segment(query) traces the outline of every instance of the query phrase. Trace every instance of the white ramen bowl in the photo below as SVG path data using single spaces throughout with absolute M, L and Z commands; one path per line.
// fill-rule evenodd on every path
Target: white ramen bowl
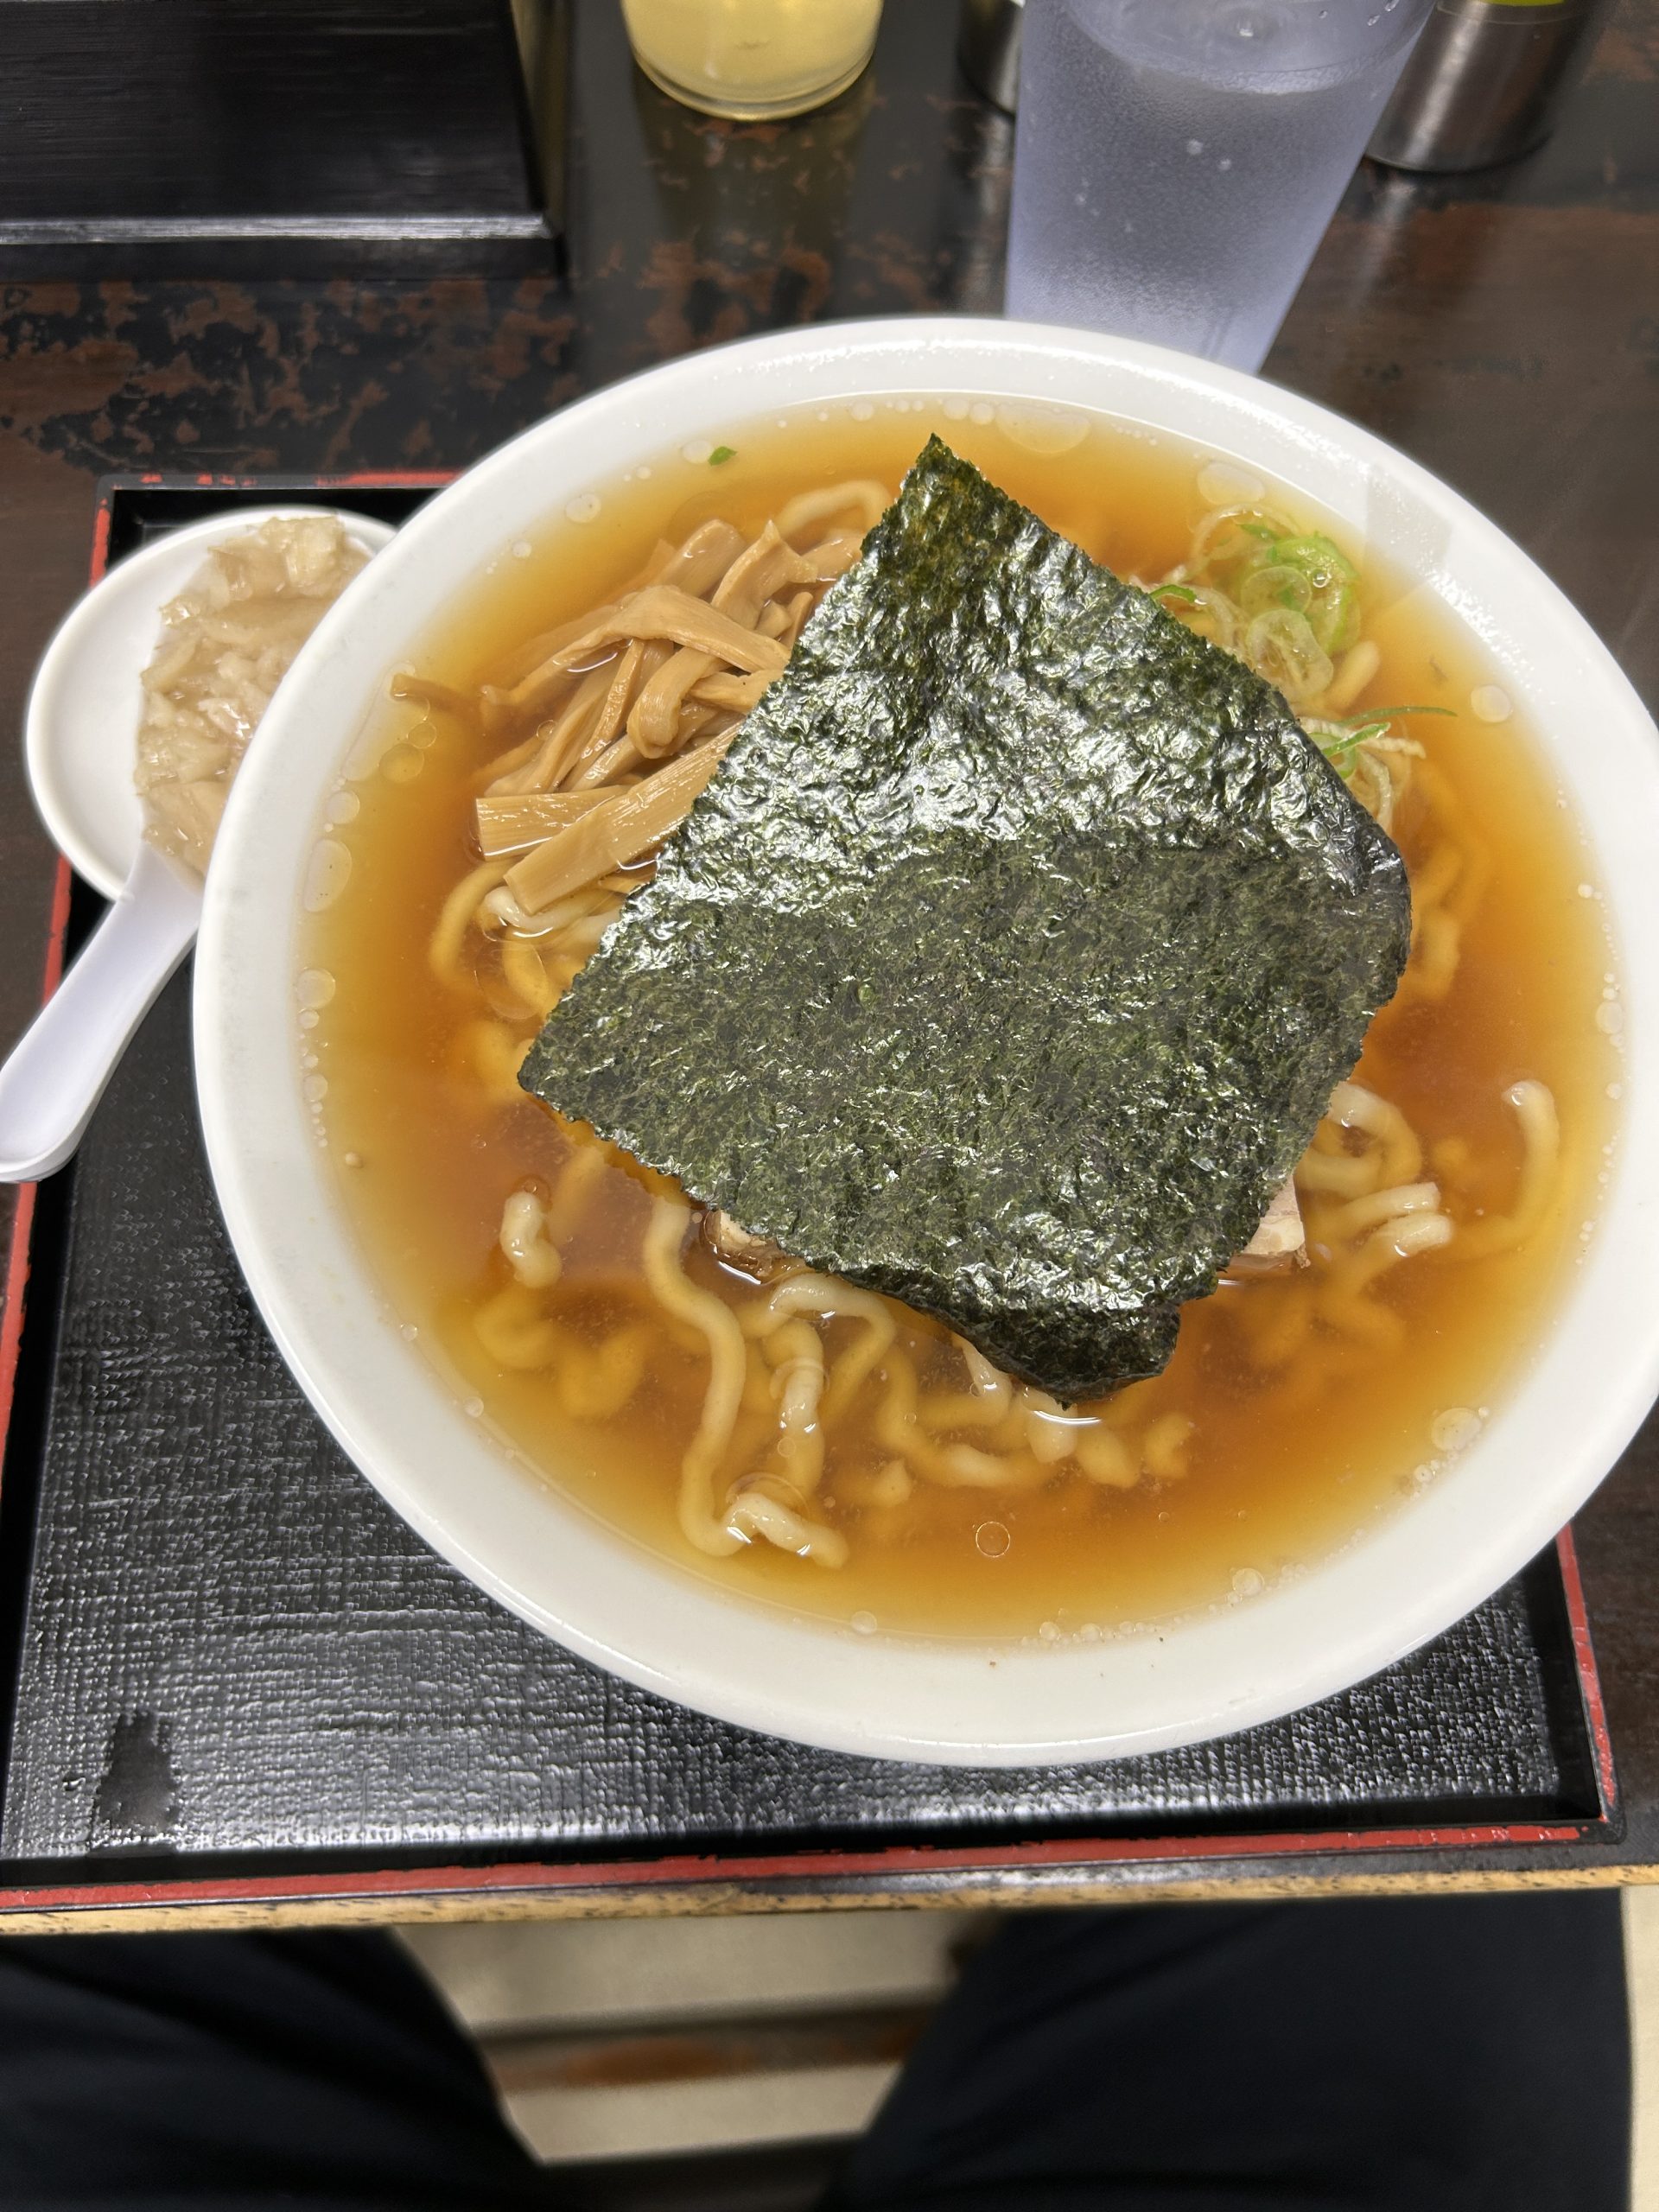
M 599 393 L 543 423 L 471 470 L 411 520 L 327 614 L 285 681 L 232 791 L 209 880 L 195 970 L 196 1065 L 207 1150 L 231 1237 L 266 1323 L 317 1412 L 379 1492 L 440 1554 L 511 1610 L 587 1658 L 647 1689 L 744 1726 L 855 1754 L 982 1765 L 1091 1760 L 1182 1744 L 1258 1723 L 1354 1684 L 1451 1625 L 1547 1545 L 1611 1467 L 1659 1390 L 1659 738 L 1628 682 L 1564 595 L 1493 525 L 1410 460 L 1308 401 L 1223 368 L 1129 341 L 986 320 L 908 319 L 772 334 L 682 359 Z M 1395 566 L 1423 581 L 1477 636 L 1532 718 L 1592 842 L 1622 962 L 1626 1027 L 1621 1129 L 1596 1233 L 1561 1287 L 1547 1338 L 1471 1446 L 1429 1489 L 1322 1564 L 1244 1601 L 1136 1635 L 1059 1646 L 860 1634 L 734 1594 L 645 1552 L 516 1461 L 400 1330 L 336 1196 L 304 1097 L 293 1000 L 302 886 L 329 791 L 387 677 L 513 541 L 644 459 L 798 404 L 898 396 L 1060 403 L 1145 425 L 1278 479 L 1329 511 Z

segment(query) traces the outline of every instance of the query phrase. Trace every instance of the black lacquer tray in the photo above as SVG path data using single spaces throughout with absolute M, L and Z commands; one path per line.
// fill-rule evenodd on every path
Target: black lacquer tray
M 1277 1723 L 1181 1751 L 1062 1770 L 960 1771 L 817 1754 L 708 1721 L 600 1674 L 511 1618 L 425 1548 L 347 1464 L 310 1412 L 255 1315 L 218 1218 L 196 1131 L 186 976 L 160 1001 L 111 1087 L 75 1165 L 22 1205 L 0 1351 L 0 1395 L 10 1398 L 0 1520 L 8 1727 L 0 1837 L 0 1908 L 175 1896 L 225 1899 L 723 1882 L 857 1889 L 1135 1861 L 1304 1859 L 1311 1854 L 1609 1840 L 1618 1825 L 1612 1767 L 1568 1537 L 1436 1643 L 1355 1689 Z M 120 480 L 105 487 L 97 560 L 115 560 L 154 531 L 226 505 L 321 488 L 270 480 Z M 342 502 L 398 520 L 442 479 L 331 483 Z M 65 881 L 58 922 L 72 941 L 97 904 Z

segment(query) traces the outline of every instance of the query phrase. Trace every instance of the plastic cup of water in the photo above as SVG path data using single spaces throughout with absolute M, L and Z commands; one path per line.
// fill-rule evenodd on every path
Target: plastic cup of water
M 1433 0 L 1026 0 L 1006 309 L 1019 319 L 1073 324 L 1153 340 L 1252 372 L 1260 367 L 1429 11 Z

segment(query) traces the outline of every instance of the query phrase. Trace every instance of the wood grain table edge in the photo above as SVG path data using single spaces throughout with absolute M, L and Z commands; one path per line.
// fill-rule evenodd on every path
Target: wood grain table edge
M 875 1910 L 1023 1910 L 1185 1903 L 1306 1902 L 1325 1897 L 1456 1895 L 1637 1887 L 1659 1884 L 1659 1867 L 1604 1862 L 1597 1866 L 1356 1870 L 1310 1878 L 1306 1873 L 1181 1873 L 1148 1884 L 1105 1884 L 1094 1880 L 1011 1885 L 1001 1880 L 827 1889 L 821 1885 L 768 1887 L 737 1883 L 453 1895 L 424 1894 L 188 1904 L 150 1900 L 117 1906 L 0 1908 L 0 1939 L 15 1935 L 167 1932 L 661 1918 Z

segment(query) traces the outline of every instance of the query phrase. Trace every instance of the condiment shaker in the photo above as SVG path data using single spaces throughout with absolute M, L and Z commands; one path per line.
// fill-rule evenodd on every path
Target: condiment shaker
M 1553 129 L 1562 103 L 1579 81 L 1611 0 L 1439 0 L 1366 149 L 1374 160 L 1408 170 L 1457 172 L 1478 168 L 1519 156 L 1541 143 Z

